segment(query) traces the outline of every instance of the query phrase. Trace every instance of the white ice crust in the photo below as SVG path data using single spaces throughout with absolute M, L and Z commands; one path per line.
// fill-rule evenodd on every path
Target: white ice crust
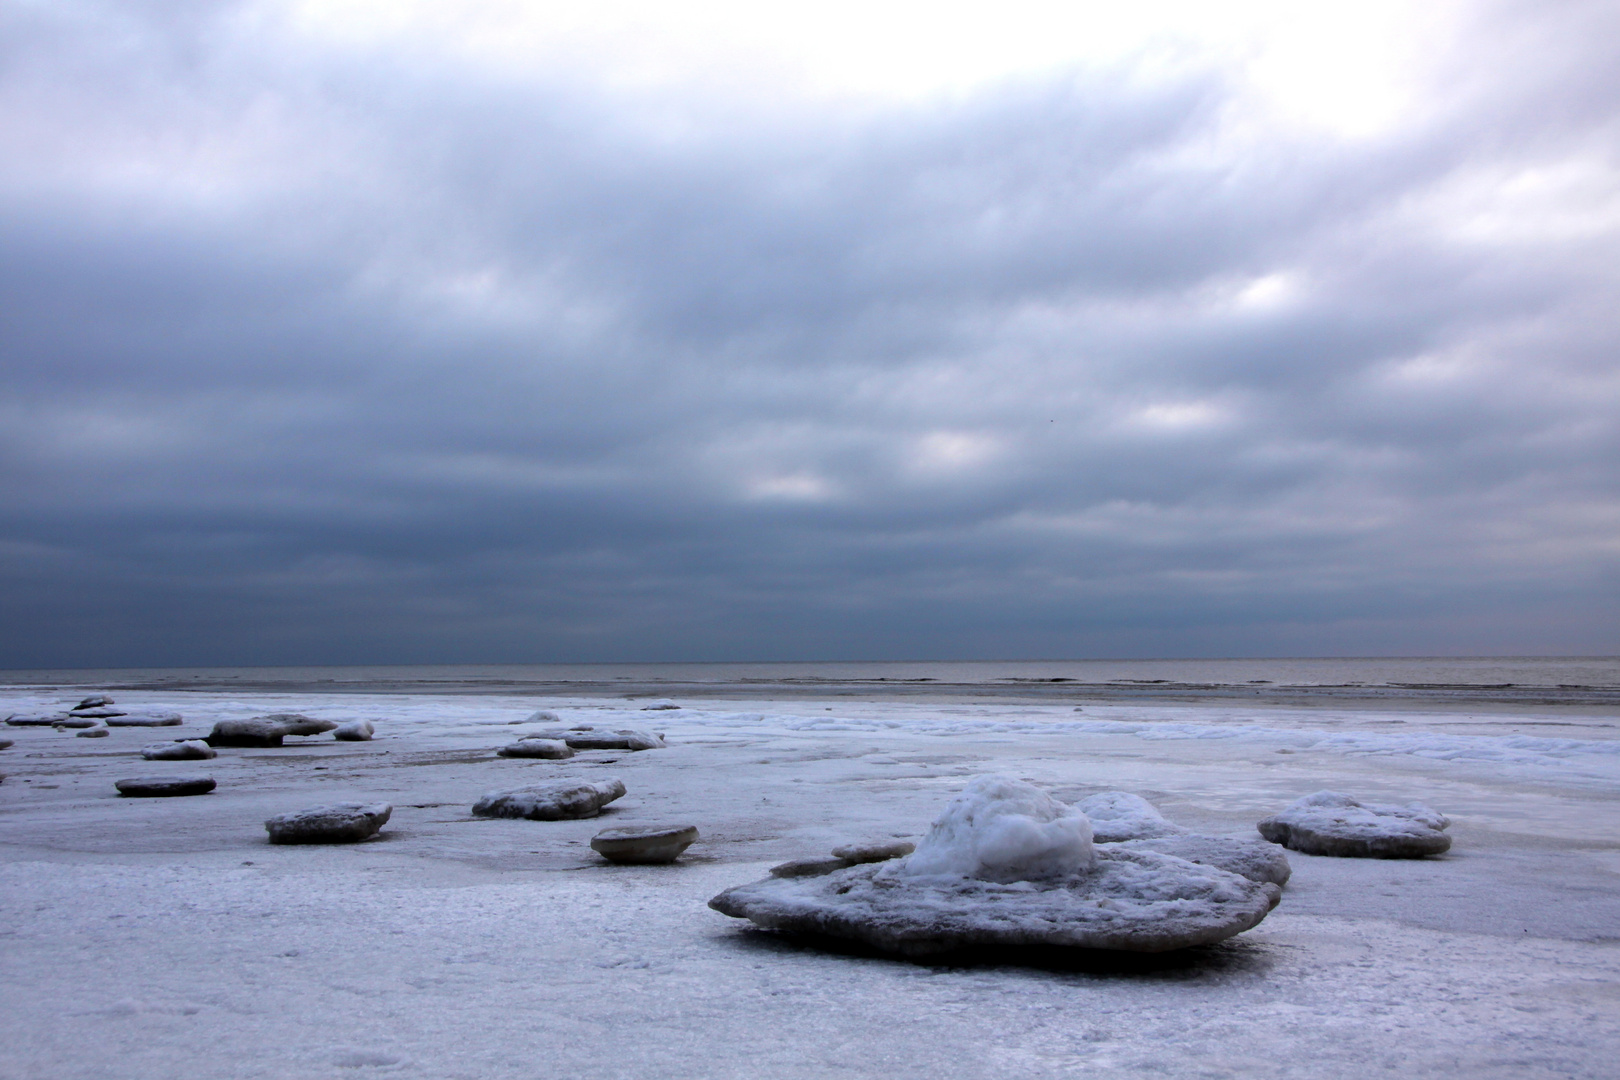
M 1451 848 L 1451 838 L 1444 833 L 1451 820 L 1426 805 L 1417 802 L 1403 805 L 1364 803 L 1346 794 L 1321 790 L 1297 800 L 1281 812 L 1258 823 L 1258 830 L 1267 840 L 1310 854 L 1356 857 L 1403 858 L 1440 854 Z
M 1095 842 L 1118 842 L 1156 837 L 1185 834 L 1187 830 L 1170 822 L 1148 801 L 1132 793 L 1121 791 L 1107 791 L 1085 798 L 1074 805 L 1090 819 Z
M 976 777 L 947 807 L 912 854 L 896 864 L 897 872 L 910 877 L 955 876 L 993 882 L 1034 881 L 1067 877 L 1096 864 L 1090 824 L 1084 812 L 1060 802 L 1030 784 L 998 774 Z

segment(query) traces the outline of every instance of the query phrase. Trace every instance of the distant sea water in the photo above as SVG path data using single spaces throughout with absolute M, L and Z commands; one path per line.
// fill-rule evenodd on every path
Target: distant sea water
M 1620 657 L 1469 657 L 1463 658 L 1175 659 L 1099 660 L 468 665 L 27 670 L 0 671 L 0 686 L 218 692 L 468 694 L 770 699 L 849 696 L 870 699 L 953 700 L 1026 700 L 1044 702 L 1223 701 L 1285 705 L 1426 704 L 1439 707 L 1620 709 Z

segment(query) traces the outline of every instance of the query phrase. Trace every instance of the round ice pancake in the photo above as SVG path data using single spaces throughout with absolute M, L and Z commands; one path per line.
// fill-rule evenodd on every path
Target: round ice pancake
M 1258 823 L 1257 830 L 1267 840 L 1307 854 L 1349 857 L 1414 858 L 1440 854 L 1450 849 L 1452 839 L 1442 831 L 1449 827 L 1449 818 L 1420 803 L 1397 805 L 1364 803 L 1341 793 L 1323 791 L 1301 798 L 1281 812 Z
M 1061 878 L 1000 883 L 962 877 L 916 877 L 899 873 L 900 862 L 865 864 L 815 877 L 774 877 L 726 890 L 708 902 L 714 910 L 772 929 L 855 940 L 889 952 L 916 957 L 974 946 L 1048 946 L 1141 952 L 1160 952 L 1220 941 L 1257 925 L 1279 896 L 1278 887 L 1156 852 L 1102 848 L 1091 867 Z

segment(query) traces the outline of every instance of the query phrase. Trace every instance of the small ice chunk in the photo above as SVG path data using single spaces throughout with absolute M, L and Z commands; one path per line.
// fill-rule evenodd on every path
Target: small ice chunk
M 137 714 L 124 714 L 106 718 L 106 723 L 112 727 L 156 727 L 177 726 L 182 723 L 182 717 L 179 713 L 165 712 Z
M 565 741 L 559 740 L 527 737 L 501 748 L 497 752 L 498 756 L 506 757 L 548 759 L 558 760 L 570 758 L 574 755 L 574 751 Z
M 71 716 L 54 721 L 52 726 L 59 730 L 64 729 L 83 729 L 99 727 L 104 728 L 105 724 L 104 720 L 97 718 Z
M 368 741 L 372 739 L 375 731 L 374 725 L 368 720 L 360 719 L 347 722 L 336 726 L 332 732 L 334 739 L 341 741 Z
M 214 790 L 216 783 L 212 778 L 204 776 L 167 776 L 134 778 L 115 781 L 115 787 L 124 797 L 174 797 L 206 794 Z
M 288 732 L 286 727 L 268 717 L 218 721 L 206 739 L 209 745 L 215 747 L 279 747 L 283 745 L 283 738 Z
M 525 722 L 530 723 L 543 723 L 560 724 L 562 721 L 558 714 L 550 710 L 541 709 L 534 712 L 528 716 Z
M 355 842 L 366 839 L 378 832 L 391 816 L 392 806 L 386 803 L 363 804 L 346 803 L 317 807 L 275 816 L 264 822 L 270 842 L 275 844 L 340 843 Z
M 8 726 L 21 727 L 48 727 L 61 723 L 68 718 L 66 714 L 59 713 L 46 715 L 34 714 L 17 714 L 7 717 L 5 722 Z
M 834 855 L 794 859 L 773 866 L 768 870 L 771 876 L 777 878 L 790 878 L 820 876 L 846 869 L 855 864 L 848 859 Z
M 302 714 L 290 713 L 267 714 L 263 719 L 281 725 L 286 735 L 299 736 L 308 736 L 321 734 L 334 729 L 340 726 L 334 721 L 309 717 Z
M 1187 833 L 1186 829 L 1171 823 L 1148 801 L 1132 793 L 1121 791 L 1109 791 L 1087 797 L 1075 804 L 1091 821 L 1094 842 L 1107 843 Z
M 1006 776 L 988 775 L 975 778 L 947 807 L 912 854 L 896 865 L 905 876 L 958 876 L 993 882 L 1032 881 L 1070 876 L 1095 864 L 1090 823 L 1083 812 L 1060 802 L 1030 784 Z
M 611 862 L 629 864 L 650 864 L 673 863 L 698 837 L 698 829 L 693 825 L 647 826 L 611 828 L 598 833 L 590 842 L 591 848 Z
M 105 723 L 83 730 L 76 731 L 76 736 L 80 738 L 97 738 L 106 737 L 111 733 Z
M 14 740 L 2 738 L 0 738 L 0 750 L 4 750 L 14 745 Z
M 911 841 L 895 839 L 850 843 L 841 845 L 832 849 L 832 855 L 853 864 L 877 862 L 904 857 L 915 851 L 917 845 Z
M 623 796 L 627 792 L 623 782 L 615 778 L 595 782 L 576 779 L 562 779 L 508 791 L 487 793 L 471 808 L 474 815 L 487 817 L 526 818 L 533 820 L 559 820 L 595 817 L 603 806 Z
M 1451 820 L 1419 802 L 1401 805 L 1363 803 L 1345 794 L 1322 790 L 1300 799 L 1279 813 L 1258 823 L 1257 829 L 1265 839 L 1307 854 L 1353 857 L 1413 858 L 1444 853 L 1453 841 L 1444 832 Z
M 682 707 L 668 700 L 659 700 L 643 706 L 641 711 L 663 711 L 678 710 Z
M 82 700 L 74 709 L 87 709 L 108 706 L 114 704 L 113 699 L 105 695 L 92 695 Z
M 142 757 L 148 760 L 192 760 L 211 759 L 217 757 L 217 752 L 203 740 L 180 740 L 174 742 L 154 744 L 146 747 L 141 751 Z

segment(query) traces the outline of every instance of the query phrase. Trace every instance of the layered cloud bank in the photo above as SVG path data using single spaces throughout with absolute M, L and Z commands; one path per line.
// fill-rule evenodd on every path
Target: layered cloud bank
M 1620 18 L 1609 4 L 1381 6 L 1316 20 L 1260 3 L 1223 22 L 1168 4 L 1124 22 L 1101 11 L 878 8 L 869 19 L 835 6 L 773 23 L 750 11 L 609 6 L 587 20 L 544 5 L 9 4 L 0 9 L 0 548 L 6 665 L 1451 652 L 1613 652 L 1620 648 L 1620 365 L 1615 358 L 1620 269 Z

